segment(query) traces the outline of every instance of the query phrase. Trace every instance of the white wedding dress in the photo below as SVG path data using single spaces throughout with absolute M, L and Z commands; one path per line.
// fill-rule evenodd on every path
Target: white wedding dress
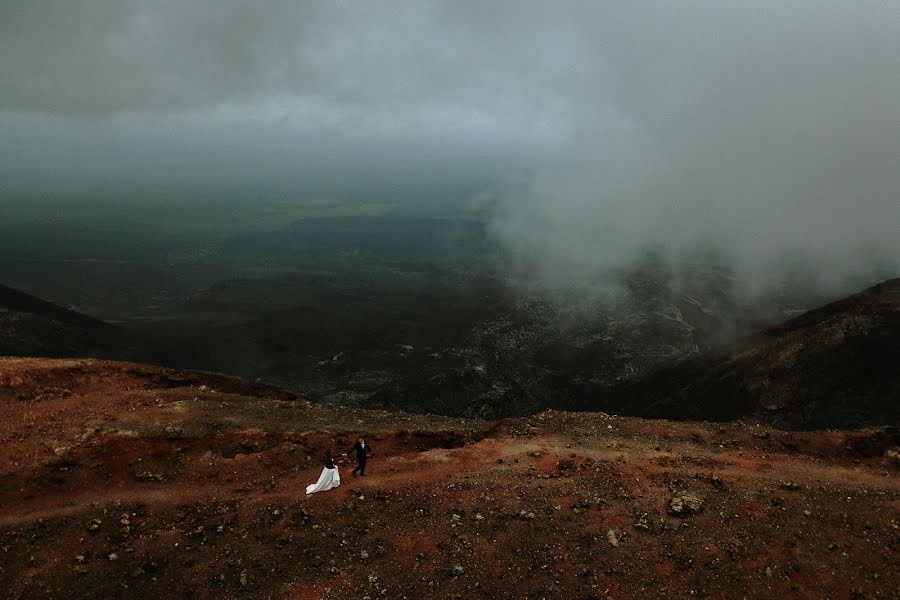
M 317 482 L 306 487 L 306 495 L 317 492 L 326 491 L 331 489 L 340 485 L 340 477 L 336 466 L 333 468 L 323 468 L 322 472 Z

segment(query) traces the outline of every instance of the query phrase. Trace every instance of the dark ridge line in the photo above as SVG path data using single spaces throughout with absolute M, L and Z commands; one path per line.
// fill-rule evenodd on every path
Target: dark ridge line
M 120 327 L 68 309 L 47 301 L 4 285 L 0 285 L 0 308 L 14 310 L 51 318 L 58 321 L 91 329 L 98 329 L 110 332 L 119 331 Z

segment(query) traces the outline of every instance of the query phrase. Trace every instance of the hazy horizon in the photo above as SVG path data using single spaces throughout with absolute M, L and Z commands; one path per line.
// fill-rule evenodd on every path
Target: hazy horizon
M 875 263 L 900 267 L 900 76 L 900 8 L 888 2 L 771 2 L 743 4 L 653 2 L 637 5 L 609 2 L 395 2 L 385 5 L 280 1 L 252 7 L 240 2 L 51 1 L 38 3 L 15 0 L 0 3 L 0 202 L 26 215 L 28 203 L 208 203 L 212 205 L 366 206 L 363 215 L 391 206 L 402 214 L 475 213 L 490 222 L 493 238 L 514 257 L 515 276 L 554 286 L 578 286 L 653 249 L 674 262 L 712 247 L 754 288 L 787 262 L 803 262 L 826 282 L 844 280 Z

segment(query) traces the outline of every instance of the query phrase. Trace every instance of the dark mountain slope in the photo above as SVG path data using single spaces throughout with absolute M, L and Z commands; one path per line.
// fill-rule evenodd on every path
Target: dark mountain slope
M 893 279 L 770 328 L 719 351 L 707 354 L 661 371 L 615 395 L 607 409 L 624 414 L 679 419 L 728 420 L 749 417 L 786 429 L 850 428 L 883 425 L 896 426 L 900 420 L 900 279 Z
M 138 343 L 117 327 L 107 323 L 62 307 L 14 289 L 0 285 L 0 356 L 91 357 L 127 359 L 140 356 Z

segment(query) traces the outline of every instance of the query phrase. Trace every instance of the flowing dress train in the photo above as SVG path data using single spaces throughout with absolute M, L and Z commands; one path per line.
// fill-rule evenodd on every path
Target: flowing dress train
M 317 492 L 326 491 L 331 489 L 340 485 L 340 477 L 336 466 L 332 468 L 324 467 L 317 482 L 306 487 L 306 494 L 311 494 Z

